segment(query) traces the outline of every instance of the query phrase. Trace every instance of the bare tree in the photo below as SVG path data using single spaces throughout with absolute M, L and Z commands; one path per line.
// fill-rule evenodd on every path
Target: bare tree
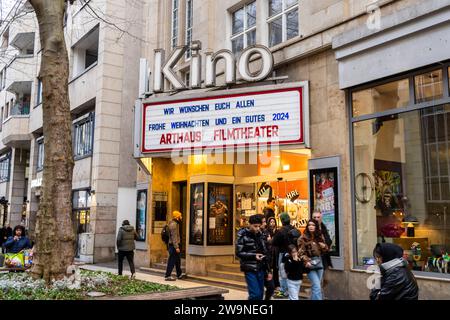
M 73 264 L 75 252 L 75 233 L 72 215 L 72 204 L 71 200 L 72 188 L 72 176 L 74 163 L 72 150 L 71 121 L 68 85 L 69 66 L 68 55 L 64 38 L 63 20 L 66 1 L 73 2 L 73 0 L 28 0 L 35 11 L 39 27 L 40 40 L 42 51 L 40 74 L 43 86 L 43 131 L 45 139 L 44 144 L 45 149 L 42 194 L 37 215 L 35 235 L 36 242 L 34 262 L 32 273 L 35 277 L 42 278 L 47 282 L 64 276 L 69 265 Z

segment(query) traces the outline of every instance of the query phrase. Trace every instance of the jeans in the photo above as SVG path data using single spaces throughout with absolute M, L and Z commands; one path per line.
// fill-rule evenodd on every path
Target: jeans
M 274 279 L 270 280 L 270 281 L 266 279 L 266 277 L 265 276 L 264 282 L 264 286 L 266 289 L 265 296 L 264 300 L 270 300 L 274 293 L 275 289 Z
M 316 270 L 312 270 L 308 273 L 308 277 L 310 280 L 312 284 L 311 293 L 311 300 L 322 300 L 321 279 L 322 279 L 324 270 L 322 269 L 318 269 Z
M 118 254 L 118 274 L 121 275 L 122 275 L 123 269 L 123 262 L 125 257 L 126 257 L 129 264 L 131 273 L 133 274 L 135 273 L 134 258 L 134 251 L 119 251 Z
M 301 280 L 289 280 L 288 278 L 287 282 L 289 295 L 289 300 L 299 300 L 299 295 L 300 289 L 302 282 Z
M 278 265 L 279 275 L 280 288 L 282 293 L 286 295 L 287 295 L 288 291 L 287 280 L 287 276 L 284 268 L 284 264 L 282 263 L 282 259 L 285 254 L 286 253 L 279 253 Z
M 263 300 L 264 294 L 264 281 L 265 275 L 263 271 L 258 271 L 256 272 L 245 272 L 245 277 L 247 285 L 249 295 L 248 300 Z
M 171 276 L 174 266 L 176 269 L 177 277 L 179 277 L 182 275 L 181 264 L 181 260 L 180 253 L 177 253 L 175 248 L 173 245 L 169 245 L 168 251 L 169 255 L 167 267 L 165 275 L 166 278 Z

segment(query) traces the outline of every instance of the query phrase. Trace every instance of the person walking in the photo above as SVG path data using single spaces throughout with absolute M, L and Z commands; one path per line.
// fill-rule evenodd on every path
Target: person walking
M 269 263 L 272 269 L 273 279 L 275 290 L 280 290 L 279 274 L 278 267 L 278 251 L 277 247 L 272 245 L 272 241 L 274 237 L 278 230 L 277 225 L 277 223 L 275 217 L 270 217 L 267 221 L 267 225 L 269 245 L 268 250 L 269 250 L 271 255 L 271 259 Z
M 263 213 L 266 219 L 267 222 L 268 220 L 268 219 L 272 217 L 275 218 L 275 207 L 276 203 L 275 198 L 269 197 L 267 201 L 267 204 L 263 210 Z
M 320 232 L 321 232 L 324 238 L 325 242 L 329 249 L 326 253 L 323 253 L 322 258 L 323 263 L 324 267 L 324 272 L 326 271 L 325 270 L 331 267 L 332 268 L 333 267 L 331 259 L 330 253 L 332 242 L 329 232 L 325 224 L 323 223 L 322 218 L 322 213 L 319 211 L 314 211 L 312 215 L 312 219 L 316 221 L 318 223 Z
M 177 211 L 172 211 L 172 220 L 168 223 L 169 233 L 168 250 L 169 256 L 165 276 L 165 281 L 176 281 L 176 278 L 171 276 L 174 266 L 176 269 L 177 279 L 182 279 L 186 278 L 186 274 L 182 272 L 181 265 L 181 242 L 180 235 L 179 226 L 182 220 L 182 216 L 181 212 Z
M 408 267 L 408 262 L 403 257 L 403 249 L 398 245 L 390 243 L 377 243 L 373 251 L 373 254 L 380 268 L 381 276 L 380 289 L 372 289 L 370 296 L 370 300 L 418 300 L 419 288 L 416 279 Z
M 129 220 L 124 220 L 121 227 L 119 229 L 116 242 L 117 242 L 118 254 L 118 274 L 122 276 L 123 270 L 123 264 L 124 258 L 126 258 L 130 267 L 131 275 L 131 279 L 135 279 L 134 253 L 135 247 L 135 242 L 138 238 L 138 235 L 133 226 L 131 226 Z
M 288 297 L 287 276 L 283 264 L 282 260 L 285 254 L 288 253 L 288 246 L 292 244 L 296 245 L 300 234 L 297 229 L 290 224 L 290 217 L 288 213 L 284 212 L 280 215 L 282 226 L 274 236 L 272 240 L 272 245 L 276 247 L 278 251 L 278 269 L 279 273 L 280 291 L 274 297 L 279 298 Z
M 311 300 L 322 300 L 322 293 L 321 282 L 323 275 L 323 269 L 322 254 L 328 251 L 328 247 L 322 234 L 320 231 L 318 223 L 314 220 L 309 220 L 303 235 L 298 240 L 299 254 L 307 269 L 309 269 L 308 277 L 312 283 L 311 294 Z
M 287 280 L 289 296 L 289 300 L 299 300 L 299 293 L 303 278 L 303 273 L 305 273 L 305 268 L 303 262 L 299 256 L 298 251 L 296 245 L 291 244 L 288 248 L 289 252 L 284 255 L 283 259 L 284 265 L 287 276 Z
M 275 288 L 273 277 L 273 267 L 272 260 L 273 262 L 272 249 L 272 244 L 271 246 L 272 238 L 266 222 L 264 215 L 260 215 L 262 220 L 261 229 L 262 234 L 264 243 L 267 251 L 266 257 L 268 264 L 268 269 L 265 274 L 264 281 L 265 292 L 265 296 L 264 300 L 270 300 L 274 294 Z M 269 272 L 272 276 L 270 280 L 268 276 Z
M 26 249 L 31 249 L 32 247 L 30 240 L 25 235 L 25 229 L 22 225 L 17 225 L 12 232 L 14 234 L 10 236 L 9 236 L 7 240 L 3 245 L 5 249 L 6 253 L 18 253 L 23 250 Z
M 236 246 L 236 255 L 240 260 L 240 270 L 245 273 L 245 278 L 249 295 L 248 300 L 263 300 L 264 294 L 264 281 L 266 277 L 269 282 L 272 278 L 272 274 L 271 274 L 267 259 L 267 251 L 261 230 L 261 226 L 263 222 L 261 215 L 252 215 L 249 219 L 249 226 L 238 230 Z

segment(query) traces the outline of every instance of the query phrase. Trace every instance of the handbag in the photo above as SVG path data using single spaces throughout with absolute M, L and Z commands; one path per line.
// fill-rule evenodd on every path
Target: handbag
M 312 257 L 310 262 L 311 264 L 310 270 L 314 270 L 323 269 L 323 265 L 322 258 L 319 256 L 316 256 Z

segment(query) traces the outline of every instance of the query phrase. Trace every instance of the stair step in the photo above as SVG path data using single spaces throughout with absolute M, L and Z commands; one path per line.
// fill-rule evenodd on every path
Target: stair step
M 239 281 L 245 283 L 245 278 L 244 273 L 240 272 L 233 272 L 217 270 L 208 270 L 208 276 L 210 276 L 216 278 L 221 278 L 227 280 Z
M 219 271 L 236 272 L 241 272 L 240 269 L 240 265 L 238 264 L 217 264 L 216 266 L 216 270 Z

